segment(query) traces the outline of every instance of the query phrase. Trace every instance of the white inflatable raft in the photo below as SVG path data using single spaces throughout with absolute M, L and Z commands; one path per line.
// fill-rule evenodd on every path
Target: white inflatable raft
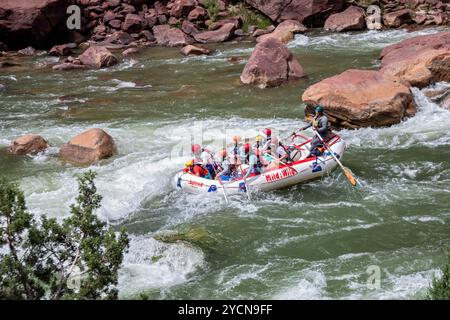
M 330 172 L 337 167 L 337 163 L 327 149 L 322 156 L 306 158 L 309 153 L 310 140 L 307 140 L 302 143 L 294 145 L 298 152 L 293 162 L 284 165 L 272 163 L 268 167 L 262 174 L 256 176 L 252 174 L 246 179 L 247 184 L 251 192 L 258 191 L 270 191 L 284 188 L 318 178 Z M 178 189 L 184 192 L 196 194 L 207 193 L 222 193 L 222 184 L 227 194 L 247 193 L 246 184 L 242 178 L 231 181 L 222 181 L 206 179 L 190 173 L 186 173 L 181 171 L 175 175 L 175 183 Z M 341 160 L 346 147 L 345 142 L 336 134 L 327 144 L 339 160 Z M 242 166 L 245 171 L 248 166 Z M 298 135 L 297 137 L 308 138 Z M 297 153 L 294 150 L 292 154 Z

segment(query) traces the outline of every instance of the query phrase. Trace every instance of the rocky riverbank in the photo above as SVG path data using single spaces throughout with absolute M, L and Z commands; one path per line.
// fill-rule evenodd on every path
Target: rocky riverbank
M 434 0 L 362 1 L 323 1 L 311 0 L 305 1 L 249 0 L 243 1 L 221 0 L 174 0 L 164 1 L 142 0 L 36 0 L 19 1 L 14 0 L 4 0 L 0 5 L 0 49 L 22 49 L 29 46 L 47 50 L 54 45 L 69 43 L 79 44 L 87 41 L 105 45 L 182 46 L 194 43 L 209 43 L 240 39 L 246 36 L 257 37 L 273 31 L 277 25 L 287 20 L 294 20 L 304 25 L 304 32 L 308 28 L 323 28 L 334 31 L 359 30 L 366 28 L 366 18 L 371 19 L 372 15 L 365 14 L 368 4 L 377 4 L 381 9 L 381 22 L 386 28 L 416 25 L 444 25 L 450 23 L 450 4 Z M 66 23 L 72 17 L 67 11 L 68 5 L 77 5 L 80 10 L 80 29 L 69 30 Z

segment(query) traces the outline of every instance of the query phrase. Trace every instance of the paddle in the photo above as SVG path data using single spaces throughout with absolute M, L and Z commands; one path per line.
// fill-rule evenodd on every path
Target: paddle
M 245 187 L 247 192 L 248 200 L 251 201 L 250 191 L 246 180 L 245 175 L 242 169 L 242 164 L 240 164 L 239 167 L 240 170 L 242 175 Z M 238 145 L 239 137 L 235 136 L 233 139 L 235 143 L 234 151 L 235 163 L 237 166 L 237 159 Z
M 220 184 L 222 188 L 222 190 L 226 203 L 228 203 L 228 199 L 225 191 L 225 188 L 219 175 L 218 178 Z
M 228 203 L 228 199 L 225 191 L 225 188 L 220 177 L 220 176 L 217 175 L 217 171 L 214 166 L 213 164 L 213 169 L 220 184 L 222 188 L 222 190 L 226 203 Z M 213 155 L 210 153 L 211 156 L 213 160 L 213 162 L 216 162 Z
M 313 130 L 314 132 L 321 141 L 325 146 L 328 150 L 332 156 L 336 161 L 342 169 L 349 182 L 350 182 L 352 186 L 356 186 L 357 184 L 357 180 L 353 175 L 349 169 L 343 166 L 343 165 L 334 154 L 334 153 L 330 148 L 326 142 L 325 144 L 325 142 L 319 133 L 315 130 Z

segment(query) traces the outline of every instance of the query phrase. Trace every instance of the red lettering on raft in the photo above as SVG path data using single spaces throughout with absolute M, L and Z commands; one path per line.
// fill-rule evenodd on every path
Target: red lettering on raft
M 297 174 L 297 172 L 294 168 L 290 167 L 286 167 L 288 168 L 285 168 L 281 171 L 278 170 L 278 171 L 271 173 L 269 173 L 265 174 L 265 178 L 267 183 L 269 183 L 277 181 L 293 176 Z
M 199 188 L 203 187 L 204 184 L 200 182 L 192 181 L 194 180 L 189 180 L 188 183 L 190 185 L 193 187 L 201 187 Z

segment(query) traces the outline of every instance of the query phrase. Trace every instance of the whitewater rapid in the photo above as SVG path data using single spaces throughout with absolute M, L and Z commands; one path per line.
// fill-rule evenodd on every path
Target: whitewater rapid
M 440 249 L 419 247 L 405 236 L 405 247 L 400 249 L 380 244 L 375 251 L 345 252 L 345 248 L 337 247 L 335 258 L 324 258 L 329 252 L 302 252 L 294 255 L 299 244 L 341 239 L 355 233 L 361 240 L 369 231 L 378 237 L 389 225 L 407 223 L 411 228 L 448 226 L 450 208 L 433 204 L 433 197 L 448 198 L 450 191 L 450 169 L 444 159 L 427 159 L 426 153 L 449 149 L 450 143 L 450 111 L 437 106 L 425 94 L 426 90 L 412 89 L 418 108 L 417 115 L 389 128 L 346 130 L 339 132 L 350 146 L 343 160 L 361 180 L 363 186 L 353 191 L 339 171 L 305 186 L 297 186 L 285 191 L 255 195 L 250 203 L 243 197 L 234 197 L 228 206 L 220 196 L 210 198 L 181 194 L 173 187 L 173 177 L 190 155 L 190 144 L 200 141 L 218 150 L 232 135 L 254 135 L 267 126 L 284 136 L 303 125 L 299 91 L 295 99 L 298 109 L 277 105 L 283 116 L 267 116 L 266 110 L 254 112 L 248 104 L 223 114 L 227 106 L 232 109 L 241 95 L 254 95 L 254 91 L 226 91 L 214 85 L 211 99 L 224 104 L 218 110 L 200 99 L 209 92 L 185 84 L 159 83 L 157 78 L 133 79 L 131 75 L 146 70 L 171 70 L 181 75 L 183 68 L 192 65 L 217 75 L 218 81 L 233 82 L 246 59 L 231 66 L 226 59 L 235 56 L 248 57 L 254 45 L 245 43 L 219 47 L 211 57 L 172 57 L 137 61 L 128 60 L 111 70 L 89 71 L 81 81 L 58 74 L 1 74 L 0 80 L 6 87 L 0 94 L 0 100 L 11 93 L 12 99 L 3 101 L 0 111 L 0 147 L 6 147 L 17 137 L 27 133 L 37 133 L 48 139 L 52 147 L 42 154 L 27 157 L 17 172 L 16 178 L 25 193 L 29 210 L 36 215 L 45 214 L 60 218 L 66 216 L 77 193 L 76 176 L 91 168 L 98 173 L 96 184 L 104 199 L 98 216 L 114 226 L 125 225 L 132 230 L 130 248 L 120 272 L 119 285 L 121 297 L 133 297 L 148 290 L 160 298 L 193 297 L 304 299 L 374 299 L 409 298 L 421 293 L 437 270 L 431 259 Z M 288 46 L 294 51 L 369 53 L 409 37 L 439 32 L 439 27 L 410 33 L 401 30 L 340 34 L 298 35 Z M 115 138 L 119 155 L 87 168 L 80 168 L 60 162 L 56 157 L 59 147 L 78 133 L 93 127 L 102 128 Z M 220 247 L 228 264 L 221 268 L 215 253 L 213 259 L 199 247 L 185 243 L 165 244 L 152 238 L 156 233 L 206 223 L 217 232 L 238 232 Z M 365 284 L 365 269 L 368 262 L 386 266 L 381 290 L 369 291 Z M 137 106 L 125 111 L 109 110 L 115 95 L 134 96 Z M 239 236 L 248 240 L 253 261 L 239 260 L 230 248 L 241 247 Z M 70 87 L 71 93 L 62 99 L 58 89 L 50 92 L 34 89 L 36 81 Z M 181 98 L 177 106 L 179 116 L 173 116 L 171 96 L 199 99 L 197 105 L 191 106 Z M 274 230 L 257 239 L 238 230 L 242 222 L 261 233 Z M 166 103 L 153 109 L 147 106 L 146 96 L 149 92 Z M 256 93 L 282 99 L 287 88 Z M 416 213 L 407 214 L 408 202 L 424 203 Z M 43 66 L 49 61 L 38 58 L 34 65 Z M 89 108 L 95 108 L 103 117 L 92 116 Z M 138 117 L 142 111 L 151 112 L 152 117 Z M 399 216 L 394 216 L 388 211 L 398 207 Z M 369 67 L 377 66 L 377 61 L 371 57 Z M 441 82 L 431 89 L 450 86 Z M 18 99 L 22 95 L 32 98 L 28 100 Z

